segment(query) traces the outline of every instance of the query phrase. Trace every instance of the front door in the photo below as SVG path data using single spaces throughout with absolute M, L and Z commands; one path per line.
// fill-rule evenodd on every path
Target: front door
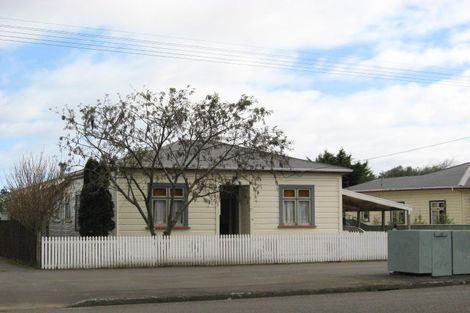
M 231 234 L 239 234 L 239 186 L 222 186 L 220 193 L 220 235 Z

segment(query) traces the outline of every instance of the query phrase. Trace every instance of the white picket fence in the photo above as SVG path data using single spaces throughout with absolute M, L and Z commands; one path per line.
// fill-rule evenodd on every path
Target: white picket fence
M 387 234 L 383 232 L 375 232 L 357 233 L 344 232 L 340 233 L 320 233 L 300 235 L 237 235 L 215 236 L 178 236 L 164 237 L 160 236 L 132 237 L 42 237 L 42 257 L 41 268 L 46 269 L 116 268 L 121 267 L 150 267 L 176 265 L 184 265 L 188 266 L 203 265 L 269 264 L 344 261 L 377 260 L 385 260 L 387 256 Z

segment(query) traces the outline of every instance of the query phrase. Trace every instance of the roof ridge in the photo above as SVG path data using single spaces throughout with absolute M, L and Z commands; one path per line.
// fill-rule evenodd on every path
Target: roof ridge
M 384 179 L 401 178 L 418 177 L 422 177 L 430 175 L 444 171 L 448 170 L 453 168 L 462 166 L 466 164 L 470 167 L 470 162 L 467 162 L 463 163 L 445 168 L 437 171 L 420 175 L 411 175 L 394 177 L 390 177 L 376 178 L 379 179 Z
M 426 176 L 424 175 L 407 175 L 409 176 L 404 176 L 388 177 L 380 177 L 374 180 L 381 180 L 398 179 L 414 177 L 417 177 Z
M 349 168 L 344 166 L 338 165 L 334 165 L 323 162 L 314 161 L 310 159 L 305 159 L 297 157 L 293 157 L 293 156 L 286 155 L 287 158 L 301 161 L 308 162 L 316 164 L 326 165 L 326 167 L 324 168 L 334 167 L 346 169 L 351 169 Z
M 468 164 L 470 167 L 470 162 L 466 162 L 459 164 L 447 167 L 447 168 L 442 169 L 438 171 L 436 171 L 438 172 L 450 169 L 457 167 L 458 167 Z M 427 175 L 435 173 L 437 172 L 433 172 L 432 173 L 424 174 Z

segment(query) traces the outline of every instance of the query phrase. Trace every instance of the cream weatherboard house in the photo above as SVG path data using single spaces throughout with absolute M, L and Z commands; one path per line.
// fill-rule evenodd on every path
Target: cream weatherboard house
M 271 169 L 259 170 L 259 181 L 257 190 L 248 184 L 241 182 L 236 185 L 221 187 L 220 193 L 210 202 L 200 199 L 190 204 L 173 232 L 174 235 L 185 234 L 199 234 L 203 235 L 218 234 L 280 234 L 318 232 L 341 232 L 343 227 L 342 186 L 342 176 L 351 172 L 350 169 L 294 158 L 287 158 L 288 166 Z M 137 209 L 117 191 L 111 191 L 114 199 L 116 228 L 112 234 L 121 236 L 148 235 L 149 232 Z M 79 193 L 82 177 L 76 174 L 71 192 L 56 218 L 50 222 L 50 235 L 77 235 L 77 212 L 79 204 Z M 155 222 L 157 226 L 157 233 L 162 233 L 165 211 L 168 207 L 170 188 L 163 180 L 161 183 L 155 183 L 152 187 Z M 179 194 L 181 197 L 186 191 L 182 185 L 174 190 L 176 201 Z M 231 170 L 220 169 L 229 175 Z
M 378 179 L 348 188 L 350 190 L 361 193 L 387 199 L 406 204 L 413 208 L 411 215 L 411 224 L 434 224 L 442 222 L 445 217 L 449 218 L 446 222 L 452 222 L 456 224 L 470 224 L 470 162 L 465 163 L 436 172 L 425 175 Z M 386 223 L 405 223 L 405 211 L 400 211 L 391 211 L 386 217 Z M 379 215 L 372 213 L 365 216 L 369 217 L 363 222 L 376 222 L 380 219 Z

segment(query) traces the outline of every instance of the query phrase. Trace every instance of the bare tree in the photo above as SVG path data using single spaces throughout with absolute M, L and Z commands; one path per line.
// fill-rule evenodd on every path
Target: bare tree
M 250 97 L 244 95 L 236 102 L 222 102 L 216 94 L 205 97 L 202 101 L 196 102 L 190 101 L 193 92 L 190 88 L 181 90 L 171 89 L 167 92 L 156 93 L 149 91 L 137 92 L 113 102 L 108 96 L 93 105 L 81 105 L 78 109 L 66 108 L 60 112 L 68 133 L 61 138 L 61 146 L 67 149 L 72 158 L 77 157 L 82 160 L 93 157 L 107 165 L 111 184 L 122 196 L 135 206 L 148 227 L 151 234 L 155 235 L 155 211 L 152 200 L 154 183 L 163 182 L 170 185 L 171 193 L 169 209 L 166 213 L 166 228 L 164 234 L 169 235 L 182 214 L 193 201 L 200 198 L 207 200 L 219 192 L 220 185 L 245 181 L 256 187 L 259 179 L 259 171 L 271 169 L 275 166 L 283 166 L 284 153 L 290 144 L 281 130 L 266 125 L 265 120 L 270 113 Z M 173 189 L 182 184 L 185 191 L 183 205 L 176 205 Z
M 11 173 L 6 180 L 9 194 L 7 206 L 10 217 L 18 221 L 35 233 L 44 233 L 45 228 L 49 219 L 57 209 L 61 201 L 68 186 L 68 182 L 62 175 L 57 162 L 52 158 L 41 154 L 38 156 L 30 155 L 24 156 L 15 164 Z

